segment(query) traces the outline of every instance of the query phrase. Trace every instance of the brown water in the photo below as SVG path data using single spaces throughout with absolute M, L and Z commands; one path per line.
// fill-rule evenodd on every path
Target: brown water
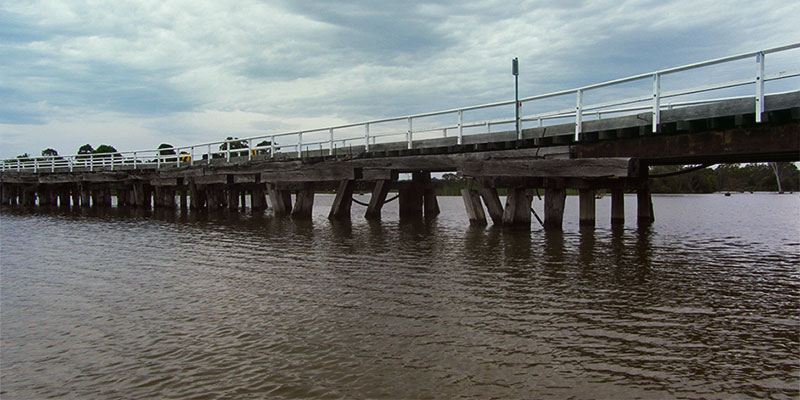
M 656 224 L 641 231 L 634 224 L 635 197 L 627 197 L 628 224 L 620 230 L 608 228 L 609 198 L 598 200 L 598 228 L 584 231 L 577 228 L 577 198 L 569 197 L 564 233 L 524 232 L 468 227 L 460 198 L 439 198 L 443 214 L 430 223 L 399 223 L 394 202 L 386 206 L 381 223 L 369 223 L 355 215 L 351 223 L 330 223 L 326 218 L 331 196 L 318 196 L 313 221 L 303 222 L 231 212 L 210 215 L 151 212 L 3 208 L 0 220 L 0 397 L 4 399 L 77 398 L 459 398 L 798 398 L 800 391 L 800 195 L 736 194 L 732 195 L 655 196 Z

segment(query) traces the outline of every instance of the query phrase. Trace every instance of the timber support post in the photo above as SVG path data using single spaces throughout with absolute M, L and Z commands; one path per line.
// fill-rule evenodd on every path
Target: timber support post
M 595 208 L 596 210 L 595 189 L 579 189 L 579 226 L 595 226 L 596 215 Z
M 176 187 L 179 192 L 179 205 L 181 211 L 185 211 L 188 209 L 187 188 L 185 184 L 183 178 L 178 178 L 177 183 L 177 187 Z
M 276 216 L 287 216 L 292 212 L 291 197 L 290 191 L 282 189 L 278 189 L 276 184 L 272 183 L 268 183 L 268 192 L 269 198 Z
M 295 205 L 291 213 L 292 218 L 303 219 L 310 219 L 312 215 L 315 192 L 313 184 L 307 183 L 303 189 L 297 191 L 295 202 Z
M 484 211 L 479 192 L 475 190 L 467 189 L 462 189 L 461 192 L 470 225 L 479 226 L 486 226 L 487 224 L 486 216 Z
M 265 189 L 264 184 L 260 183 L 256 183 L 251 190 L 251 206 L 252 210 L 257 211 L 263 211 L 267 206 L 265 196 Z
M 651 194 L 647 180 L 640 184 L 637 190 L 637 223 L 641 226 L 647 226 L 652 224 L 655 220 Z
M 341 180 L 336 192 L 336 196 L 333 202 L 328 218 L 334 220 L 345 220 L 350 219 L 352 200 L 355 184 L 355 180 Z
M 545 188 L 544 211 L 544 226 L 545 230 L 549 230 L 558 231 L 563 229 L 563 218 L 566 195 L 566 189 L 561 185 L 553 185 Z
M 79 185 L 80 197 L 80 201 L 81 207 L 88 207 L 91 205 L 90 202 L 90 191 L 88 183 L 82 181 Z
M 624 192 L 622 187 L 615 187 L 611 189 L 611 225 L 620 225 L 624 224 L 625 218 L 625 213 L 624 196 Z
M 496 188 L 487 186 L 479 181 L 478 190 L 480 195 L 488 211 L 489 215 L 492 220 L 494 225 L 502 225 L 504 212 L 503 206 L 500 200 L 498 192 Z
M 367 210 L 365 214 L 365 219 L 370 220 L 375 220 L 380 219 L 382 208 L 388 194 L 391 183 L 389 180 L 378 180 L 375 185 L 372 192 Z
M 509 188 L 506 199 L 506 203 L 502 219 L 503 225 L 525 227 L 530 228 L 531 220 L 531 208 L 532 196 L 530 190 L 523 187 L 516 187 L 514 188 Z

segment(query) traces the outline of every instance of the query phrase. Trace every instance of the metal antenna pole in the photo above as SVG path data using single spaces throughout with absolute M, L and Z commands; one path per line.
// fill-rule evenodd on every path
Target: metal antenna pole
M 514 58 L 512 61 L 512 73 L 515 77 L 515 128 L 517 136 L 517 140 L 521 140 L 522 138 L 520 127 L 519 105 L 518 75 L 519 77 L 519 65 L 518 58 Z

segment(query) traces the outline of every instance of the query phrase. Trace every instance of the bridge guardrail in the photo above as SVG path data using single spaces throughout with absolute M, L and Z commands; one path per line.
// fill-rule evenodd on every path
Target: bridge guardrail
M 446 138 L 454 130 L 458 145 L 463 143 L 464 135 L 479 133 L 492 133 L 492 126 L 516 124 L 515 118 L 502 118 L 465 121 L 465 113 L 486 110 L 495 110 L 516 104 L 511 100 L 472 106 L 321 128 L 272 134 L 168 148 L 108 153 L 34 157 L 0 160 L 0 170 L 32 171 L 93 171 L 97 169 L 156 169 L 209 164 L 222 159 L 229 163 L 232 158 L 272 158 L 282 155 L 302 156 L 303 152 L 315 150 L 332 155 L 353 145 L 362 146 L 364 151 L 377 144 L 392 143 L 405 144 L 409 149 L 413 148 L 414 138 L 430 138 L 434 133 Z M 651 110 L 652 132 L 658 132 L 661 110 L 741 98 L 755 98 L 755 122 L 760 122 L 764 111 L 765 83 L 800 76 L 800 68 L 765 74 L 766 55 L 786 52 L 800 48 L 800 42 L 787 45 L 670 68 L 570 89 L 522 98 L 517 106 L 565 96 L 574 96 L 575 106 L 519 116 L 521 123 L 533 123 L 538 127 L 543 127 L 547 121 L 571 119 L 575 125 L 574 140 L 580 141 L 583 123 L 586 119 Z M 661 91 L 662 77 L 706 67 L 726 64 L 746 59 L 755 59 L 755 73 L 748 77 L 669 91 Z M 652 91 L 646 94 L 589 104 L 585 104 L 584 99 L 587 92 L 643 80 L 652 80 Z M 667 99 L 748 86 L 754 86 L 750 95 L 688 100 L 666 103 Z M 415 127 L 415 123 L 430 118 L 447 116 L 450 120 L 440 125 Z M 521 130 L 516 133 L 521 138 Z M 405 126 L 397 128 L 398 123 Z

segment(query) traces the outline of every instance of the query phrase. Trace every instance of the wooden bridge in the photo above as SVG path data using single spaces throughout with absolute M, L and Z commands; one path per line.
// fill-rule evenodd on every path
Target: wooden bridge
M 433 218 L 439 213 L 432 173 L 455 172 L 473 180 L 477 189 L 462 190 L 466 213 L 472 224 L 487 224 L 486 212 L 495 225 L 530 227 L 533 189 L 544 189 L 545 229 L 561 229 L 567 188 L 580 191 L 580 224 L 595 224 L 595 190 L 603 189 L 612 192 L 611 223 L 624 222 L 623 192 L 638 192 L 638 222 L 647 225 L 655 219 L 648 184 L 648 166 L 664 164 L 704 164 L 800 160 L 800 91 L 796 82 L 798 69 L 765 74 L 765 55 L 800 49 L 800 43 L 635 76 L 569 90 L 512 101 L 313 130 L 155 150 L 8 160 L 2 162 L 2 204 L 32 206 L 109 207 L 115 195 L 117 207 L 176 208 L 198 211 L 244 207 L 248 196 L 252 210 L 260 212 L 269 207 L 276 217 L 310 218 L 316 191 L 335 190 L 336 197 L 328 216 L 333 219 L 349 219 L 354 189 L 372 191 L 364 216 L 369 219 L 377 219 L 390 191 L 398 191 L 400 218 Z M 661 89 L 662 76 L 755 58 L 755 74 L 746 78 L 667 92 Z M 502 109 L 575 95 L 576 107 L 521 116 L 519 130 L 496 128 L 517 124 L 517 119 L 496 119 L 467 122 L 465 114 Z M 642 80 L 653 81 L 648 94 L 584 105 L 586 92 Z M 732 89 L 752 90 L 752 94 L 719 98 L 687 98 L 702 93 Z M 768 94 L 764 84 L 771 81 L 789 82 L 790 89 Z M 500 202 L 499 188 L 508 189 L 505 204 Z M 456 123 L 441 120 L 455 115 Z M 679 102 L 665 103 L 672 98 L 686 99 Z

